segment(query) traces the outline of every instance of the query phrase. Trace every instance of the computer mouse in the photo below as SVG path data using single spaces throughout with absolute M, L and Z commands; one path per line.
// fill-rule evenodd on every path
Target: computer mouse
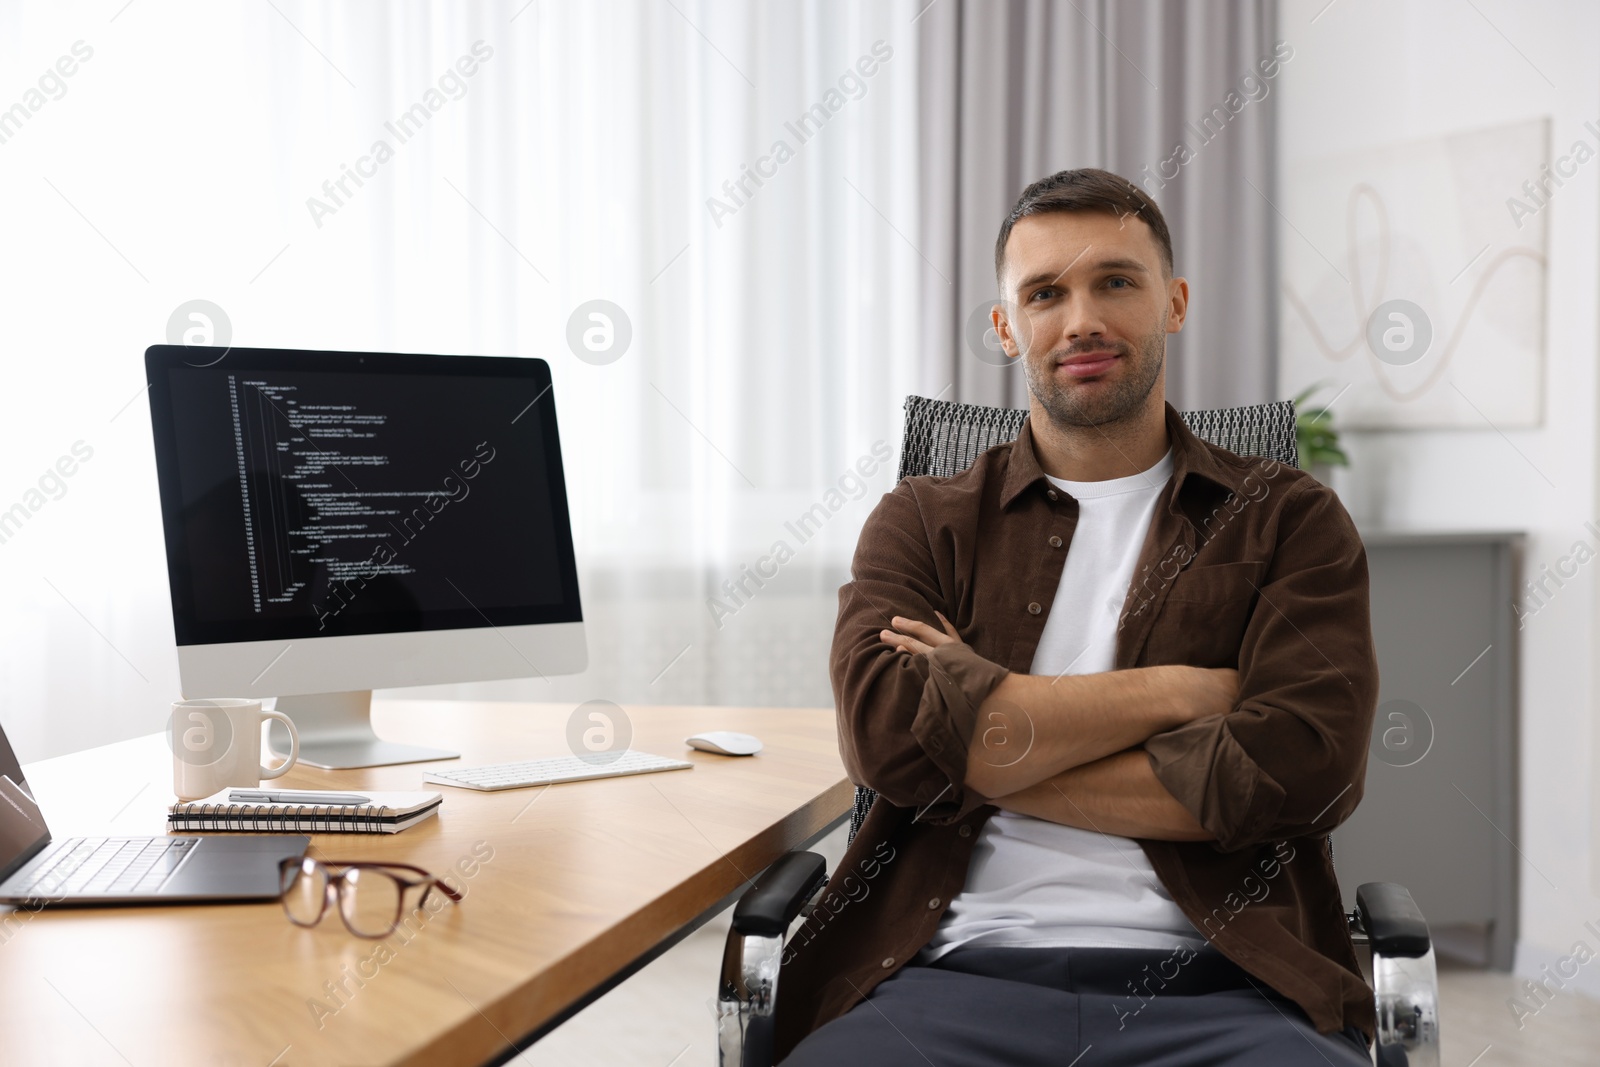
M 761 750 L 763 742 L 751 735 L 729 731 L 708 731 L 693 735 L 685 739 L 686 744 L 698 750 L 725 755 L 744 756 L 753 755 Z

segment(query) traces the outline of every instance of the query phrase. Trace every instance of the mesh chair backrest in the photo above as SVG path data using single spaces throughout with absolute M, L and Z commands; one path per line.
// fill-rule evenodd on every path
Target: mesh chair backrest
M 905 399 L 905 425 L 898 479 L 922 474 L 949 477 L 966 469 L 987 449 L 1017 439 L 1028 410 L 981 406 L 910 396 Z M 1293 401 L 1279 401 L 1266 404 L 1178 413 L 1190 430 L 1199 438 L 1243 456 L 1269 458 L 1293 468 L 1298 462 Z M 849 834 L 852 841 L 877 795 L 872 789 L 857 787 Z

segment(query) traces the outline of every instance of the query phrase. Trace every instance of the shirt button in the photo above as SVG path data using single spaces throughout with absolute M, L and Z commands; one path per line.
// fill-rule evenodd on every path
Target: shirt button
M 968 825 L 961 825 L 958 831 L 958 835 L 963 838 L 967 838 L 971 836 L 972 832 L 972 828 Z
M 1054 501 L 1059 500 L 1058 493 L 1053 489 L 1047 490 L 1047 496 L 1049 500 Z
M 928 908 L 931 910 L 936 909 L 941 905 L 941 898 L 934 897 L 928 903 Z
M 1042 610 L 1041 605 L 1037 602 L 1030 602 L 1027 607 L 1028 614 L 1035 615 L 1040 614 Z
M 888 957 L 883 960 L 881 966 L 885 969 L 891 968 L 895 962 L 893 957 Z
M 1049 546 L 1056 548 L 1060 548 L 1063 543 L 1062 539 L 1058 536 L 1052 535 L 1048 540 Z

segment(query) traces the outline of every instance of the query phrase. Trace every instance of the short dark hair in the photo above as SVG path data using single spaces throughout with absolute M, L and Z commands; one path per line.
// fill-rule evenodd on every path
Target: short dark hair
M 1171 237 L 1164 217 L 1155 202 L 1132 181 L 1096 167 L 1061 171 L 1033 183 L 1024 190 L 1002 224 L 995 248 L 995 262 L 997 281 L 1003 269 L 1006 247 L 1014 225 L 1023 218 L 1046 213 L 1095 211 L 1118 216 L 1135 215 L 1150 227 L 1162 254 L 1163 266 L 1168 279 L 1173 275 L 1173 255 Z

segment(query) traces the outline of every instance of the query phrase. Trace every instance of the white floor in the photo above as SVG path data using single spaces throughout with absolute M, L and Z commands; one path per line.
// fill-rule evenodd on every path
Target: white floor
M 731 917 L 731 907 L 513 1061 L 519 1067 L 716 1067 L 714 992 Z M 842 825 L 811 848 L 825 857 L 830 872 L 841 861 L 846 845 L 846 826 Z
M 1523 1018 L 1521 1029 L 1507 1001 L 1522 994 L 1519 981 L 1504 973 L 1458 968 L 1441 968 L 1440 978 L 1442 1053 L 1443 1067 L 1589 1067 L 1600 1064 L 1600 1002 L 1578 992 L 1563 992 L 1531 1018 Z
M 716 1063 L 713 1004 L 723 945 L 728 929 L 728 913 L 724 913 L 514 1060 L 515 1067 L 710 1067 Z
M 519 1067 L 714 1067 L 715 1061 L 713 1001 L 729 916 L 725 912 L 513 1061 Z M 1564 993 L 1519 1027 L 1506 1002 L 1521 991 L 1511 975 L 1443 965 L 1440 972 L 1443 1067 L 1593 1067 L 1600 1062 L 1600 1002 L 1575 992 Z M 833 867 L 843 847 L 842 833 L 818 846 Z

